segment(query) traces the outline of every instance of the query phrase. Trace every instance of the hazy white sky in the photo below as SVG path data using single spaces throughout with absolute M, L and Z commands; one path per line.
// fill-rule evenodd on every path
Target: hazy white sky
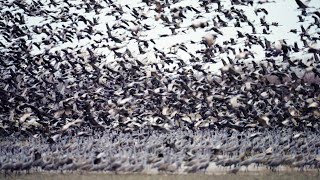
M 158 38 L 158 34 L 170 34 L 170 30 L 166 27 L 164 27 L 161 20 L 155 21 L 154 16 L 158 14 L 152 10 L 154 7 L 149 8 L 139 0 L 119 0 L 114 2 L 121 4 L 126 13 L 121 18 L 128 20 L 135 20 L 130 14 L 133 7 L 143 7 L 141 12 L 150 18 L 141 22 L 141 24 L 146 24 L 152 27 L 152 30 L 141 32 L 141 39 L 154 39 L 156 44 L 149 43 L 150 47 L 145 50 L 149 52 L 142 55 L 139 52 L 137 44 L 135 40 L 125 41 L 124 45 L 113 43 L 109 43 L 110 46 L 124 46 L 123 51 L 128 48 L 137 59 L 152 62 L 162 62 L 153 54 L 153 46 L 165 52 L 170 52 L 170 47 L 176 44 L 185 42 L 188 49 L 192 54 L 196 55 L 195 51 L 205 47 L 199 44 L 203 36 L 209 33 L 215 32 L 205 32 L 208 28 L 192 30 L 191 28 L 184 33 L 178 33 L 178 35 Z M 274 43 L 285 38 L 289 45 L 296 41 L 302 46 L 297 34 L 289 33 L 290 29 L 296 29 L 300 30 L 300 24 L 297 17 L 300 13 L 294 0 L 275 0 L 277 3 L 267 3 L 262 5 L 255 3 L 253 7 L 237 5 L 235 8 L 244 10 L 249 19 L 256 27 L 258 32 L 257 36 L 265 37 Z M 90 20 L 94 17 L 99 19 L 99 24 L 93 28 L 106 34 L 106 28 L 105 24 L 108 23 L 110 27 L 116 23 L 114 16 L 106 16 L 105 13 L 111 10 L 108 8 L 102 10 L 99 16 L 94 13 L 84 13 L 84 9 L 69 8 L 71 12 L 81 14 Z M 241 28 L 233 28 L 234 20 L 229 23 L 230 27 L 218 28 L 223 32 L 224 36 L 218 35 L 216 43 L 222 46 L 222 42 L 231 38 L 236 38 L 236 30 L 246 33 L 251 33 L 251 27 L 243 25 Z M 253 13 L 255 9 L 260 7 L 265 8 L 269 13 L 266 17 L 267 23 L 276 22 L 280 23 L 278 27 L 271 27 L 271 35 L 261 35 L 262 30 L 259 19 L 264 15 L 261 13 L 257 16 Z M 218 13 L 213 11 L 209 13 L 202 14 L 203 18 L 195 19 L 196 15 L 194 12 L 189 11 L 184 15 L 187 17 L 180 26 L 187 28 L 195 21 L 209 21 L 209 28 L 212 27 L 212 20 Z M 53 47 L 45 47 L 40 51 L 34 48 L 33 54 L 41 53 L 45 48 L 49 48 L 53 51 L 66 47 L 84 46 L 84 51 L 93 40 L 86 39 L 80 41 L 76 40 L 72 43 L 59 44 Z M 28 17 L 27 22 L 30 29 L 35 25 L 40 25 L 50 22 L 42 17 Z M 169 7 L 171 8 L 188 5 L 200 9 L 198 2 L 193 0 L 184 0 Z M 251 51 L 255 52 L 256 60 L 264 58 L 264 50 L 258 45 L 252 47 Z M 96 52 L 108 55 L 107 62 L 113 61 L 114 57 L 108 48 L 96 48 Z M 226 59 L 226 54 L 215 57 L 219 63 L 207 65 L 213 70 L 219 69 L 222 65 L 219 59 L 223 58 Z M 117 30 L 112 32 L 115 36 L 124 38 L 131 33 L 123 30 Z M 180 49 L 175 55 L 187 61 L 191 57 Z M 319 9 L 320 5 L 320 0 L 311 0 L 309 6 L 314 7 Z M 42 34 L 38 35 L 34 34 L 32 41 L 40 41 L 46 35 Z M 237 50 L 244 47 L 243 39 L 237 39 L 238 45 L 234 46 Z M 54 22 L 49 24 L 54 28 L 61 28 L 63 24 L 67 23 Z M 225 9 L 230 9 L 231 5 L 229 0 L 222 0 Z M 86 26 L 83 22 L 78 22 L 78 30 L 84 29 Z M 81 1 L 75 0 L 69 0 L 70 3 L 78 3 Z M 306 19 L 305 26 L 307 26 L 312 19 Z M 101 39 L 100 35 L 96 35 L 93 39 L 97 40 Z M 189 43 L 190 40 L 198 43 L 194 44 Z M 131 27 L 135 27 L 133 23 L 129 23 Z M 169 9 L 166 9 L 165 13 L 169 13 Z M 106 6 L 102 0 L 101 5 Z M 53 8 L 46 7 L 52 11 Z M 1 42 L 5 41 L 0 37 Z M 130 8 L 125 7 L 127 4 Z M 232 58 L 235 56 L 228 55 Z M 219 15 L 224 19 L 223 15 Z

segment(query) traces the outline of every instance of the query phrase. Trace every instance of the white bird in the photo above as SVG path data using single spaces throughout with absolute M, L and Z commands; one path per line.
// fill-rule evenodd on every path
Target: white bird
M 215 45 L 217 37 L 217 35 L 209 33 L 203 36 L 203 38 L 204 42 L 210 47 L 214 45 Z

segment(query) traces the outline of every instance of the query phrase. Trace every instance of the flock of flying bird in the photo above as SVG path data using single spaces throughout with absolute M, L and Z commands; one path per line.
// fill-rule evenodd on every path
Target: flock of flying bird
M 280 129 L 287 128 L 313 135 L 319 133 L 320 101 L 320 50 L 317 46 L 320 33 L 320 14 L 319 7 L 310 7 L 299 0 L 295 0 L 299 14 L 297 18 L 297 29 L 288 29 L 288 33 L 296 35 L 298 40 L 290 45 L 285 38 L 275 42 L 268 40 L 269 35 L 275 33 L 281 24 L 267 21 L 268 12 L 264 5 L 272 1 L 232 0 L 226 2 L 218 0 L 199 0 L 196 6 L 184 4 L 178 0 L 154 1 L 143 0 L 135 6 L 121 4 L 111 0 L 69 1 L 0 1 L 0 74 L 0 136 L 45 138 L 52 148 L 60 144 L 61 148 L 73 155 L 75 159 L 71 160 L 61 157 L 67 161 L 60 166 L 71 164 L 84 153 L 90 153 L 81 149 L 84 143 L 77 142 L 77 138 L 85 140 L 87 136 L 93 136 L 95 131 L 115 131 L 121 137 L 141 129 L 152 133 L 148 135 L 146 143 L 150 140 L 154 133 L 163 132 L 156 144 L 167 145 L 159 143 L 164 139 L 179 138 L 171 134 L 177 131 L 198 133 L 202 131 L 222 131 L 226 129 L 240 133 L 257 132 L 271 133 L 263 129 Z M 305 138 L 304 143 L 290 142 L 295 149 L 305 144 L 307 149 L 301 158 L 289 162 L 304 160 L 311 167 L 319 168 L 319 142 L 308 144 Z M 174 44 L 168 48 L 160 48 L 156 45 L 165 37 L 170 45 L 170 37 L 179 36 L 191 32 L 204 33 L 201 40 L 191 40 Z M 32 164 L 25 167 L 41 167 L 46 170 L 59 169 L 58 162 L 52 159 L 39 165 L 35 164 L 39 157 L 26 157 L 24 161 Z M 269 147 L 262 150 L 265 165 L 274 167 L 285 163 L 284 156 L 276 166 L 271 165 L 272 158 L 291 153 L 297 155 L 298 150 L 291 150 L 291 144 L 286 154 L 278 154 L 266 153 Z M 244 161 L 249 155 L 239 156 L 249 141 L 223 142 L 227 145 L 237 145 L 237 163 L 233 163 L 236 172 L 239 163 Z M 2 170 L 23 170 L 12 165 L 18 164 L 6 158 L 11 156 L 7 154 L 3 157 Z M 167 159 L 175 153 L 174 147 L 168 145 L 170 150 L 161 153 L 160 162 L 165 163 L 176 159 Z M 259 23 L 252 21 L 242 8 L 256 6 L 253 12 L 260 19 Z M 75 151 L 68 146 L 64 149 L 66 136 L 76 136 L 72 141 L 76 144 Z M 124 151 L 120 149 L 108 150 L 109 158 L 117 154 L 121 156 Z M 122 165 L 114 167 L 108 163 L 100 170 L 118 170 Z M 43 141 L 41 147 L 33 148 L 33 154 L 47 150 Z M 204 157 L 213 152 L 209 147 L 201 153 L 209 166 L 209 160 Z M 27 148 L 19 151 L 12 150 L 12 156 L 16 154 L 30 154 Z M 228 28 L 236 32 L 234 37 L 226 38 Z M 257 50 L 263 50 L 263 58 L 257 61 Z M 261 137 L 270 146 L 272 136 Z M 214 156 L 214 161 L 224 164 L 226 160 Z M 188 147 L 183 147 L 182 159 L 190 154 L 185 151 Z M 1 153 L 7 152 L 5 142 L 1 146 Z M 135 161 L 145 154 L 135 152 Z M 217 72 L 211 69 L 218 64 L 222 65 Z M 163 28 L 157 35 L 155 24 Z M 198 167 L 186 172 L 196 172 L 203 168 Z M 47 157 L 52 157 L 55 151 L 50 149 Z M 128 163 L 131 159 L 122 157 L 123 163 Z M 145 156 L 141 161 L 139 165 L 148 162 Z M 110 133 L 97 138 L 108 139 Z M 58 156 L 66 154 L 58 149 Z M 206 15 L 210 13 L 214 14 L 209 20 Z M 95 158 L 103 152 L 98 149 Z M 136 145 L 127 145 L 128 150 Z M 156 153 L 154 148 L 147 153 Z M 2 138 L 6 142 L 10 142 L 8 138 Z M 181 158 L 172 164 L 181 162 Z M 115 140 L 107 142 L 113 144 Z

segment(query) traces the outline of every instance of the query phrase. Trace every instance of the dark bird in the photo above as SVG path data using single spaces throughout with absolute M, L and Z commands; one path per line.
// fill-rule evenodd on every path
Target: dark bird
M 300 0 L 295 0 L 300 9 L 304 9 L 309 7 L 307 6 Z

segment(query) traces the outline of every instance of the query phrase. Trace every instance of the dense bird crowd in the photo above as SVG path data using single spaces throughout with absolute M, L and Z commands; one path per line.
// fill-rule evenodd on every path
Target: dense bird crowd
M 213 173 L 219 171 L 233 173 L 237 173 L 239 170 L 244 171 L 269 168 L 273 171 L 289 168 L 299 170 L 320 169 L 320 164 L 319 153 L 320 142 L 318 133 L 303 133 L 285 129 L 279 130 L 272 131 L 266 130 L 257 132 L 253 131 L 242 132 L 225 130 L 215 131 L 206 130 L 193 132 L 190 130 L 179 130 L 174 133 L 165 133 L 158 131 L 154 132 L 146 131 L 135 131 L 131 133 L 126 133 L 111 131 L 107 131 L 86 137 L 83 136 L 79 137 L 65 136 L 60 138 L 56 143 L 48 144 L 43 138 L 28 138 L 22 141 L 18 142 L 13 138 L 7 138 L 7 143 L 1 143 L 0 150 L 0 157 L 2 168 L 5 172 L 20 171 L 26 172 L 35 171 L 60 171 L 64 172 L 73 171 L 99 171 L 121 173 L 194 173 L 198 172 Z
M 79 136 L 81 140 L 87 140 L 81 136 L 92 136 L 92 131 L 113 132 L 130 133 L 143 130 L 166 133 L 157 135 L 161 139 L 156 144 L 167 138 L 181 138 L 166 134 L 178 131 L 195 132 L 229 130 L 244 133 L 287 128 L 295 131 L 315 133 L 319 133 L 320 101 L 320 67 L 319 60 L 320 50 L 317 44 L 319 40 L 320 12 L 318 7 L 312 7 L 303 2 L 296 0 L 296 7 L 298 12 L 296 29 L 288 29 L 288 33 L 297 37 L 296 41 L 281 39 L 274 41 L 269 39 L 282 24 L 268 21 L 269 12 L 264 6 L 272 1 L 231 0 L 225 3 L 219 0 L 201 0 L 195 5 L 176 0 L 156 1 L 143 0 L 135 5 L 130 5 L 110 0 L 70 1 L 5 1 L 0 1 L 0 75 L 0 137 L 10 136 L 21 137 L 41 137 L 51 144 L 57 143 L 63 148 L 65 141 L 59 140 L 66 136 Z M 291 161 L 317 162 L 319 168 L 319 146 L 315 146 L 312 139 L 306 146 L 307 150 L 304 158 Z M 201 34 L 200 38 L 172 43 L 170 39 L 195 32 Z M 283 164 L 285 156 L 272 162 L 272 157 L 264 154 L 262 163 L 271 167 Z M 41 157 L 40 166 L 44 169 L 60 169 L 52 158 L 46 163 Z M 113 167 L 106 158 L 101 167 L 89 166 L 88 171 L 95 167 L 107 170 L 116 170 L 123 165 Z M 79 169 L 73 161 L 82 161 L 78 153 L 74 158 L 61 165 L 70 164 L 70 168 Z M 27 169 L 39 165 L 34 164 L 37 159 L 26 157 L 25 161 Z M 242 140 L 236 140 L 237 153 L 242 149 L 247 147 Z M 6 159 L 2 165 L 3 170 L 14 169 Z M 170 46 L 166 49 L 158 46 L 164 38 Z M 197 167 L 190 166 L 190 173 L 202 169 L 197 161 Z M 111 150 L 107 153 L 122 155 L 118 150 Z M 214 157 L 215 161 L 224 164 L 226 160 Z M 129 163 L 128 154 L 123 157 L 124 164 Z M 44 146 L 37 150 L 40 154 L 47 150 Z M 204 159 L 212 151 L 203 150 Z M 242 156 L 236 164 L 244 161 L 247 156 Z M 83 153 L 81 142 L 76 148 Z M 271 136 L 266 136 L 262 141 L 270 141 Z M 250 19 L 253 13 L 259 22 Z M 20 156 L 28 152 L 21 148 Z M 162 157 L 163 164 L 171 160 Z M 291 145 L 297 148 L 305 143 Z M 11 144 L 1 146 L 2 151 Z M 177 153 L 171 148 L 168 154 Z M 147 162 L 146 157 L 142 160 L 139 164 Z M 221 144 L 233 145 L 232 141 Z M 64 154 L 58 147 L 57 153 Z M 235 33 L 229 37 L 228 31 Z M 217 66 L 221 66 L 216 70 L 212 70 Z M 107 139 L 105 135 L 99 139 Z M 187 155 L 183 152 L 181 158 Z M 148 153 L 155 153 L 154 149 Z

